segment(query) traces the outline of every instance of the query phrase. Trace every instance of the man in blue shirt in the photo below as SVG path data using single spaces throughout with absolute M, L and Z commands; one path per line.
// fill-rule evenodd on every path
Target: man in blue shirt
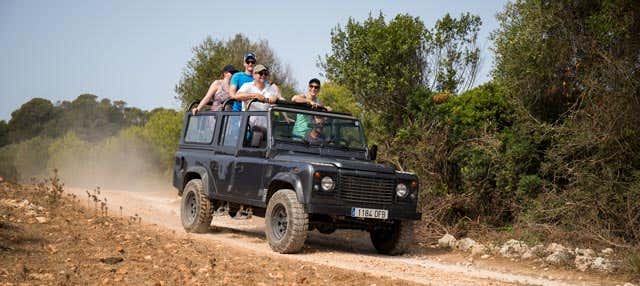
M 236 93 L 240 88 L 243 84 L 253 81 L 253 71 L 256 64 L 256 57 L 255 53 L 251 52 L 247 52 L 244 56 L 244 62 L 245 72 L 238 72 L 233 75 L 230 81 L 230 86 L 229 91 L 230 97 L 236 100 L 232 107 L 232 111 L 242 111 L 242 101 L 249 99 L 242 96 L 238 96 Z

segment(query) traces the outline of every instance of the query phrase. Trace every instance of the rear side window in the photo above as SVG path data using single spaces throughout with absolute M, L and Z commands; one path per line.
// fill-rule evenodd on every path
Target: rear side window
M 242 116 L 225 116 L 223 124 L 223 131 L 221 134 L 222 137 L 221 140 L 223 146 L 230 146 L 235 147 L 238 141 L 241 131 L 240 125 Z
M 190 116 L 185 137 L 185 142 L 192 143 L 201 143 L 210 144 L 212 141 L 214 133 L 216 121 L 216 117 L 212 115 L 205 115 L 201 116 Z
M 245 129 L 245 134 L 243 142 L 243 147 L 256 148 L 266 148 L 267 143 L 266 139 L 267 135 L 267 124 L 268 120 L 266 115 L 260 115 L 258 116 L 250 116 L 247 125 Z

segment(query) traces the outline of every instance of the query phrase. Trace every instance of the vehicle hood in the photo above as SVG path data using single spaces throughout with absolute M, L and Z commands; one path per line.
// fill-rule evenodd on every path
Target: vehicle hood
M 395 173 L 395 169 L 392 167 L 386 166 L 382 164 L 374 163 L 366 161 L 345 159 L 338 158 L 324 157 L 305 155 L 298 154 L 294 155 L 286 154 L 278 154 L 274 159 L 280 160 L 311 163 L 331 164 L 341 169 L 345 169 L 358 170 L 382 173 L 386 173 L 391 174 Z

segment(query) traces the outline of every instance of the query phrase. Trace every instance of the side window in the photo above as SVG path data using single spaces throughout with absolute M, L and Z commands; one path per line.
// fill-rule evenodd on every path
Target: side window
M 241 133 L 241 129 L 240 126 L 242 117 L 238 115 L 230 115 L 224 117 L 223 127 L 223 131 L 221 133 L 221 141 L 223 146 L 228 146 L 235 147 L 238 139 Z
M 216 121 L 216 117 L 212 115 L 208 115 L 204 116 L 191 116 L 190 115 L 185 137 L 185 142 L 192 143 L 204 143 L 208 144 L 212 142 Z
M 250 116 L 248 122 L 247 126 L 245 128 L 245 134 L 243 142 L 243 147 L 254 148 L 266 148 L 267 126 L 267 116 L 263 115 L 258 116 Z

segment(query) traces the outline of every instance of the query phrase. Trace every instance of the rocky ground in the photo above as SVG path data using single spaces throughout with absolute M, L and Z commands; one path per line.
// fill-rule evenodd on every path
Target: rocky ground
M 616 256 L 612 248 L 605 248 L 597 252 L 595 250 L 587 248 L 577 248 L 571 249 L 561 244 L 555 243 L 551 243 L 547 245 L 539 244 L 532 246 L 527 245 L 525 242 L 511 239 L 502 244 L 493 244 L 485 245 L 467 237 L 458 240 L 450 234 L 447 234 L 438 240 L 438 246 L 445 249 L 455 249 L 460 251 L 469 253 L 474 257 L 479 257 L 484 260 L 492 255 L 512 259 L 512 261 L 529 260 L 535 263 L 539 263 L 543 269 L 548 266 L 567 267 L 571 267 L 583 272 L 590 270 L 605 273 L 613 273 L 618 272 L 623 264 L 623 260 L 620 259 L 620 255 Z
M 353 272 L 326 266 L 300 262 L 284 258 L 265 257 L 240 249 L 226 247 L 219 242 L 202 239 L 142 222 L 140 216 L 113 217 L 106 214 L 118 214 L 119 210 L 109 210 L 99 202 L 88 202 L 94 204 L 94 210 L 80 207 L 80 200 L 64 194 L 52 195 L 51 189 L 43 186 L 35 187 L 1 184 L 0 192 L 0 285 L 79 285 L 90 284 L 115 285 L 198 285 L 203 284 L 242 285 L 392 285 L 396 284 L 409 285 L 414 283 L 363 273 Z

